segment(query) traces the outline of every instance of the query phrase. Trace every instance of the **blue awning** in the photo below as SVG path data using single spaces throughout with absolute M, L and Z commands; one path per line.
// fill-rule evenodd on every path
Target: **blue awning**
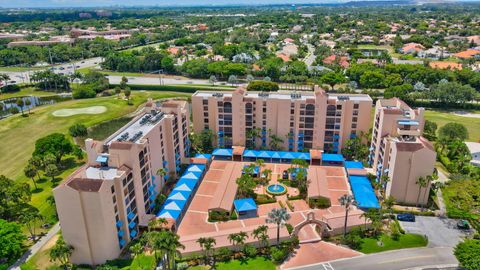
M 345 168 L 350 169 L 363 169 L 364 167 L 362 163 L 363 162 L 355 161 L 345 161 L 344 164 Z
M 202 173 L 205 169 L 205 165 L 197 164 L 195 165 L 190 165 L 187 169 L 186 171 L 189 172 Z
M 176 191 L 184 191 L 191 192 L 195 187 L 196 183 L 188 181 L 183 181 L 181 184 L 180 181 L 179 181 L 173 190 Z
M 260 153 L 258 153 L 257 157 L 262 158 L 271 158 L 272 153 L 270 152 L 272 151 L 260 151 Z
M 212 155 L 210 154 L 197 154 L 196 153 L 195 158 L 201 158 L 210 159 Z
M 187 201 L 182 201 L 166 200 L 163 207 L 162 208 L 166 210 L 181 211 L 182 211 L 184 206 L 185 206 L 186 202 Z
M 230 158 L 233 154 L 231 153 L 233 153 L 232 149 L 218 148 L 220 149 L 215 149 L 212 153 L 213 156 L 230 156 Z
M 102 163 L 104 163 L 108 162 L 108 156 L 100 155 L 98 157 L 97 155 L 96 162 Z
M 378 200 L 376 196 L 373 188 L 370 182 L 367 177 L 363 176 L 349 176 L 349 181 L 355 198 L 360 208 L 380 208 Z
M 167 196 L 167 200 L 174 200 L 183 201 L 187 201 L 191 194 L 191 192 L 185 191 L 172 191 L 168 197 Z
M 243 157 L 254 158 L 258 157 L 257 156 L 257 151 L 253 150 L 247 150 L 243 153 Z
M 185 174 L 181 176 L 181 178 L 188 179 L 196 180 L 200 179 L 201 175 L 201 173 L 195 172 L 186 172 Z
M 234 201 L 234 205 L 237 212 L 242 212 L 256 210 L 257 208 L 257 206 L 255 202 L 252 198 L 247 198 L 245 199 L 238 199 Z
M 419 125 L 419 122 L 414 120 L 399 120 L 397 123 L 401 125 Z
M 181 212 L 181 211 L 168 210 L 162 209 L 162 211 L 161 209 L 157 215 L 157 217 L 164 218 L 170 218 L 176 220 L 180 216 Z
M 344 159 L 343 155 L 339 154 L 332 154 L 322 153 L 322 161 L 331 162 L 343 162 L 344 160 Z

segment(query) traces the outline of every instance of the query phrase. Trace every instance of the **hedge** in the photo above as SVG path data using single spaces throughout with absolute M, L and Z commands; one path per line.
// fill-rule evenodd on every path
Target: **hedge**
M 131 90 L 139 90 L 162 91 L 171 91 L 175 92 L 194 93 L 197 91 L 201 90 L 220 91 L 231 91 L 235 89 L 233 88 L 229 89 L 205 86 L 200 86 L 178 85 L 144 85 L 130 84 L 128 85 Z M 110 88 L 114 88 L 120 85 L 116 84 L 110 84 Z

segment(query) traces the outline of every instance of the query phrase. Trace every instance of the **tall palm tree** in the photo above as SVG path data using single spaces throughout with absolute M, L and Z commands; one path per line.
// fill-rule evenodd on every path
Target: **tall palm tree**
M 200 246 L 204 252 L 205 260 L 205 264 L 208 265 L 209 259 L 213 255 L 211 251 L 212 251 L 214 246 L 216 245 L 216 241 L 215 238 L 209 237 L 201 237 L 196 241 Z
M 345 212 L 344 231 L 344 236 L 346 236 L 347 229 L 348 213 L 351 206 L 357 204 L 352 195 L 344 194 L 338 200 L 340 204 L 344 207 L 345 207 Z
M 262 225 L 252 231 L 252 237 L 260 241 L 262 247 L 268 246 L 268 241 L 269 237 L 268 232 L 268 226 L 264 225 Z
M 37 184 L 34 177 L 38 175 L 37 174 L 38 172 L 36 167 L 30 163 L 24 168 L 24 175 L 32 180 L 33 184 L 34 184 L 35 190 L 38 190 Z
M 267 223 L 276 224 L 277 226 L 277 245 L 279 244 L 280 238 L 280 228 L 284 226 L 285 226 L 286 222 L 291 218 L 290 214 L 287 212 L 286 208 L 276 208 L 269 212 L 266 221 Z
M 167 269 L 176 269 L 176 257 L 181 255 L 179 251 L 178 250 L 179 248 L 184 249 L 185 247 L 184 245 L 180 243 L 179 236 L 171 231 L 165 231 L 165 230 L 161 232 L 163 241 L 162 248 L 163 251 L 166 256 L 165 255 L 165 260 L 163 265 L 167 265 Z
M 419 204 L 419 202 L 421 193 L 421 189 L 427 187 L 427 185 L 428 183 L 426 178 L 424 177 L 419 177 L 416 182 L 419 188 L 418 191 L 417 200 L 416 204 L 418 208 Z
M 389 213 L 389 219 L 390 221 L 393 214 L 393 207 L 395 204 L 395 198 L 392 196 L 388 196 L 390 197 L 385 198 L 383 202 L 382 201 L 382 205 Z
M 143 252 L 144 248 L 141 243 L 137 243 L 129 247 L 130 252 L 135 256 L 133 257 L 135 257 L 139 255 Z
M 258 173 L 260 177 L 262 171 L 262 167 L 266 166 L 265 165 L 265 161 L 262 159 L 258 159 L 255 161 L 255 165 L 259 167 L 259 171 Z
M 64 267 L 69 263 L 69 259 L 71 255 L 73 252 L 73 247 L 68 245 L 67 244 L 63 239 L 64 238 L 59 238 L 56 242 L 52 249 L 51 249 L 49 254 L 51 262 L 52 261 L 59 261 Z

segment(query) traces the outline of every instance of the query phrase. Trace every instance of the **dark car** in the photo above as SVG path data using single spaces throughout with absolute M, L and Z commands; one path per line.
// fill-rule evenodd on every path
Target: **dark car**
M 404 213 L 406 214 L 398 214 L 397 216 L 397 220 L 401 221 L 414 222 L 415 222 L 415 215 L 408 213 Z
M 457 223 L 457 228 L 460 229 L 464 230 L 468 230 L 470 229 L 470 225 L 469 225 L 468 221 L 464 220 L 459 220 Z
M 288 179 L 288 171 L 284 170 L 286 171 L 283 171 L 282 175 L 282 179 Z

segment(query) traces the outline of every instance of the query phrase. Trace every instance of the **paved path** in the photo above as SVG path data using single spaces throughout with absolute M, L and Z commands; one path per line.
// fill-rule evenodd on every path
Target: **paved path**
M 60 231 L 60 227 L 59 223 L 56 223 L 48 232 L 48 233 L 26 251 L 21 258 L 16 261 L 13 265 L 8 268 L 8 270 L 20 270 L 20 265 L 21 265 L 27 261 L 37 253 L 46 243 Z
M 305 57 L 303 61 L 304 61 L 307 66 L 312 66 L 312 65 L 316 58 L 315 53 L 314 55 L 315 50 L 314 46 L 308 43 L 306 45 L 308 49 L 307 55 Z
M 296 269 L 309 270 L 386 270 L 384 269 L 393 270 L 418 269 L 430 268 L 428 269 L 438 269 L 438 267 L 449 267 L 456 266 L 458 263 L 453 254 L 453 249 L 449 247 L 437 248 L 421 248 L 405 249 L 378 253 L 360 256 L 348 259 L 343 259 L 305 266 L 296 268 Z

